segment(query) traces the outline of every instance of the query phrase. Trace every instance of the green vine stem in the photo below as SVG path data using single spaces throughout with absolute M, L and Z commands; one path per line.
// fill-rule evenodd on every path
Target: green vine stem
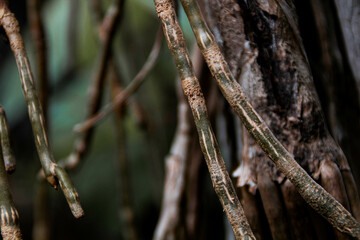
M 207 110 L 204 97 L 198 80 L 194 74 L 191 61 L 188 53 L 180 26 L 178 22 L 173 4 L 171 0 L 154 0 L 157 13 L 162 23 L 164 33 L 168 43 L 169 48 L 173 56 L 181 79 L 183 90 L 188 100 L 194 119 L 199 136 L 200 143 L 211 177 L 213 185 L 234 232 L 236 239 L 255 239 L 253 234 L 247 221 L 231 180 L 226 170 L 224 161 L 217 142 L 208 119 Z
M 55 162 L 49 145 L 45 127 L 44 117 L 38 96 L 36 90 L 34 81 L 25 49 L 24 43 L 20 33 L 19 24 L 13 13 L 9 10 L 5 0 L 0 0 L 0 23 L 6 33 L 10 43 L 12 51 L 13 51 L 19 72 L 24 95 L 26 99 L 28 107 L 28 111 L 32 126 L 35 139 L 35 142 L 39 156 L 47 181 L 56 189 L 58 180 L 62 183 L 67 182 L 66 186 L 72 188 L 63 188 L 64 195 L 66 197 L 74 216 L 78 218 L 83 216 L 83 211 L 79 201 L 77 192 L 70 182 L 69 176 L 65 172 L 55 171 L 51 171 L 57 167 L 58 168 Z M 60 184 L 61 188 L 66 185 Z
M 1 230 L 1 234 L 4 240 L 21 240 L 22 238 L 19 225 L 19 216 L 17 211 L 14 205 L 9 188 L 6 170 L 5 171 L 6 162 L 10 161 L 12 168 L 10 169 L 14 170 L 15 166 L 14 158 L 10 147 L 8 130 L 6 118 L 4 110 L 0 105 L 0 135 L 1 139 L 0 146 L 0 216 Z
M 4 165 L 2 152 L 0 148 L 0 216 L 1 230 L 1 234 L 4 240 L 21 240 L 22 238 L 19 225 L 19 216 L 17 211 L 14 205 L 9 188 L 7 176 Z
M 0 105 L 0 143 L 3 157 L 6 171 L 10 173 L 14 171 L 16 166 L 16 161 L 11 148 L 9 134 L 9 130 L 5 112 L 3 108 Z
M 107 116 L 119 106 L 125 102 L 131 95 L 133 93 L 141 86 L 145 78 L 156 62 L 161 48 L 162 38 L 163 35 L 161 29 L 159 29 L 153 46 L 147 59 L 141 69 L 134 78 L 128 86 L 122 91 L 115 96 L 113 102 L 109 103 L 102 108 L 99 112 L 84 122 L 78 124 L 74 126 L 74 131 L 81 133 L 86 131 L 91 128 Z
M 33 42 L 36 49 L 36 58 L 37 62 L 36 66 L 38 93 L 40 103 L 42 107 L 45 123 L 45 128 L 49 134 L 48 128 L 49 124 L 48 110 L 49 102 L 49 81 L 47 71 L 48 71 L 47 52 L 47 44 L 45 31 L 43 21 L 41 15 L 41 0 L 27 0 L 27 13 L 30 31 L 32 36 Z M 36 184 L 36 190 L 34 202 L 32 238 L 39 240 L 46 240 L 50 239 L 50 228 L 51 223 L 50 216 L 51 212 L 49 206 L 49 190 L 45 179 L 38 176 Z M 71 61 L 67 61 L 68 64 L 71 64 Z
M 160 216 L 155 230 L 153 239 L 156 240 L 175 239 L 176 237 L 177 229 L 179 225 L 181 217 L 181 200 L 184 195 L 186 175 L 186 169 L 191 139 L 191 133 L 190 110 L 179 83 L 177 83 L 177 92 L 178 100 L 177 115 L 178 121 L 176 130 L 171 147 L 169 155 L 165 158 L 166 172 Z
M 183 6 L 193 30 L 195 36 L 199 47 L 208 65 L 211 72 L 224 96 L 240 118 L 244 125 L 264 151 L 280 170 L 295 186 L 297 190 L 309 205 L 313 208 L 326 219 L 336 228 L 340 231 L 347 233 L 353 237 L 360 238 L 360 225 L 342 205 L 338 202 L 308 175 L 305 170 L 301 168 L 290 153 L 283 147 L 253 108 L 247 100 L 241 86 L 236 82 L 229 69 L 212 34 L 208 28 L 203 18 L 196 0 L 180 0 Z

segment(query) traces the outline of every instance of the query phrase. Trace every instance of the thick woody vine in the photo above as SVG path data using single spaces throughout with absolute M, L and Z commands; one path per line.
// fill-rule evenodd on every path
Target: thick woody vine
M 247 100 L 240 86 L 233 77 L 217 45 L 202 16 L 196 1 L 192 0 L 182 0 L 181 2 L 186 13 L 200 49 L 201 50 L 211 72 L 224 96 L 240 118 L 246 128 L 269 157 L 286 177 L 293 183 L 298 191 L 308 204 L 332 224 L 335 228 L 352 236 L 358 238 L 360 237 L 360 225 L 343 206 L 339 203 L 307 174 L 298 164 L 276 138 L 261 118 L 252 107 Z M 175 54 L 180 54 L 181 51 L 176 52 L 174 47 L 179 42 L 183 42 L 182 33 L 177 23 L 174 9 L 171 0 L 155 1 L 155 4 L 159 17 L 162 21 L 164 30 L 168 31 L 167 39 L 169 47 L 173 54 L 179 72 L 181 77 L 187 66 L 192 66 L 186 62 L 190 61 L 188 57 L 180 58 Z M 199 132 L 200 139 L 202 134 Z M 182 78 L 183 81 L 187 78 Z

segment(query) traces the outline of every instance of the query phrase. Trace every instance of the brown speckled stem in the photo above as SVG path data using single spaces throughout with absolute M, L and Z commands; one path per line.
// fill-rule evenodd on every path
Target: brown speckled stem
M 353 237 L 360 238 L 360 225 L 342 205 L 338 202 L 309 176 L 299 165 L 294 159 L 292 155 L 286 150 L 276 138 L 259 115 L 256 112 L 247 100 L 243 91 L 230 72 L 229 68 L 203 18 L 197 3 L 195 0 L 180 0 L 183 6 L 193 30 L 198 44 L 213 76 L 226 99 L 238 115 L 244 125 L 264 151 L 280 170 L 295 186 L 297 190 L 309 205 L 313 208 L 326 219 L 336 228 L 340 231 L 347 233 Z
M 187 50 L 181 29 L 178 22 L 173 4 L 171 0 L 154 0 L 157 13 L 162 23 L 164 33 L 168 43 L 169 48 L 173 56 L 181 79 L 184 92 L 188 100 L 195 122 L 199 136 L 201 148 L 208 166 L 214 188 L 226 213 L 235 235 L 236 239 L 255 239 L 255 238 L 245 217 L 244 212 L 236 194 L 231 180 L 226 170 L 224 161 L 217 142 L 208 119 L 207 110 L 201 88 L 198 80 L 194 74 L 191 61 Z
M 6 171 L 10 173 L 14 171 L 16 166 L 16 161 L 14 156 L 10 145 L 9 130 L 5 112 L 3 108 L 0 105 L 0 143 L 3 157 Z
M 54 160 L 52 152 L 51 152 L 45 127 L 45 123 L 41 105 L 36 91 L 35 84 L 25 49 L 24 43 L 20 31 L 19 24 L 13 13 L 12 14 L 4 0 L 0 0 L 0 25 L 4 28 L 10 43 L 18 67 L 23 91 L 28 107 L 29 117 L 32 125 L 35 142 L 40 160 L 47 180 L 52 186 L 56 188 L 59 179 L 60 183 L 65 182 L 69 183 L 70 179 L 66 173 L 58 174 L 60 171 L 52 171 L 52 170 L 56 164 Z M 80 202 L 78 201 L 77 195 L 73 195 L 67 194 L 65 187 L 63 190 L 71 209 L 81 209 Z M 82 216 L 83 212 L 78 210 L 72 214 L 77 218 Z M 76 192 L 75 188 L 70 184 L 66 184 L 72 187 L 71 191 Z M 62 188 L 65 185 L 59 184 Z

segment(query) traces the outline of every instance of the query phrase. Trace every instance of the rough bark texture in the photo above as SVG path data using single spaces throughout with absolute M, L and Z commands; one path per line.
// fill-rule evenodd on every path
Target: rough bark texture
M 242 208 L 236 194 L 230 178 L 226 170 L 225 165 L 216 140 L 210 125 L 208 118 L 207 110 L 204 97 L 198 81 L 194 74 L 191 62 L 179 24 L 176 17 L 174 8 L 172 1 L 160 0 L 155 0 L 155 5 L 158 15 L 162 22 L 164 33 L 168 42 L 169 48 L 173 55 L 181 80 L 184 92 L 188 100 L 192 112 L 199 136 L 200 144 L 208 166 L 214 188 L 226 213 L 235 235 L 236 239 L 254 239 L 252 232 L 246 219 Z
M 204 3 L 205 14 L 233 74 L 242 86 L 251 104 L 265 121 L 275 135 L 302 167 L 316 179 L 327 172 L 322 169 L 322 161 L 336 163 L 344 175 L 351 173 L 345 157 L 341 150 L 327 131 L 319 102 L 313 84 L 311 74 L 298 30 L 295 9 L 291 1 L 259 1 L 209 0 L 208 4 Z M 268 193 L 260 185 L 269 185 L 271 180 L 284 185 L 284 176 L 269 159 L 247 131 L 243 131 L 243 148 L 241 164 L 234 175 L 238 177 L 238 186 L 247 187 L 253 195 L 259 187 L 262 198 Z M 302 208 L 304 203 L 296 203 L 300 199 L 292 197 L 290 183 L 286 182 L 287 187 L 282 187 L 282 197 L 285 202 L 274 202 L 280 193 L 275 189 L 272 194 L 263 200 L 265 212 L 272 212 L 270 217 L 267 213 L 269 228 L 278 228 L 278 224 L 272 224 L 271 217 L 275 217 L 274 205 L 270 204 L 271 210 L 267 206 L 269 201 L 281 208 L 287 208 L 290 220 L 294 230 L 293 220 L 299 213 L 290 203 L 297 204 Z M 342 192 L 341 196 L 334 197 L 348 207 L 346 193 Z M 301 236 L 311 236 L 305 231 L 299 232 L 295 230 L 295 239 L 305 239 Z M 288 230 L 270 229 L 272 233 L 281 234 Z M 271 179 L 258 178 L 265 174 L 270 174 Z M 337 182 L 344 188 L 342 177 Z M 272 235 L 276 240 L 283 237 Z M 332 191 L 325 183 L 325 189 Z M 301 213 L 306 216 L 305 212 Z
M 235 80 L 224 58 L 220 52 L 218 45 L 214 42 L 214 38 L 203 18 L 196 1 L 192 0 L 182 0 L 181 3 L 185 10 L 199 46 L 210 70 L 224 96 L 237 114 L 248 131 L 266 154 L 276 165 L 279 170 L 293 183 L 300 194 L 311 207 L 325 218 L 336 228 L 340 231 L 345 232 L 355 237 L 360 237 L 360 225 L 342 205 L 337 201 L 308 175 L 305 171 L 294 159 L 292 154 L 287 151 L 281 143 L 274 135 L 260 115 L 254 109 L 245 96 L 242 88 Z M 283 14 L 289 22 L 287 27 L 292 29 L 297 41 L 300 42 L 296 27 L 296 23 L 291 16 L 294 9 L 285 2 L 280 2 L 276 10 Z M 250 74 L 256 77 L 260 77 L 257 71 L 248 68 L 254 63 L 253 56 L 247 54 L 248 59 L 244 63 L 242 75 L 239 77 L 243 79 L 248 79 Z M 246 49 L 250 46 L 246 43 L 242 46 Z M 300 44 L 301 53 L 305 54 Z M 346 162 L 342 162 L 341 165 L 346 165 Z M 262 26 L 257 24 L 256 27 Z M 299 65 L 300 68 L 305 66 Z M 299 61 L 304 59 L 299 58 Z M 300 69 L 299 71 L 305 71 Z
M 342 29 L 337 17 L 335 4 L 333 1 L 315 0 L 310 1 L 298 1 L 297 6 L 299 17 L 300 29 L 304 40 L 304 44 L 307 51 L 315 82 L 325 114 L 329 128 L 334 138 L 340 145 L 346 155 L 358 186 L 360 182 L 358 157 L 360 154 L 360 150 L 358 146 L 360 142 L 360 123 L 357 119 L 360 114 L 359 93 L 355 77 L 352 73 L 345 49 L 346 39 L 342 37 Z M 352 210 L 355 216 L 359 218 L 359 207 L 358 192 L 354 183 L 354 179 L 349 171 L 342 171 L 342 175 Z M 312 17 L 305 13 L 305 9 L 312 9 Z M 352 10 L 348 8 L 349 16 Z

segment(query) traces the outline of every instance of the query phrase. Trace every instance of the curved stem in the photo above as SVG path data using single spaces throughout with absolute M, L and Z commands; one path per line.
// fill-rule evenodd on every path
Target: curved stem
M 24 95 L 26 99 L 28 107 L 28 111 L 32 126 L 35 139 L 35 142 L 40 160 L 47 180 L 56 189 L 58 180 L 61 182 L 68 181 L 69 177 L 65 172 L 60 175 L 55 174 L 51 169 L 56 165 L 48 141 L 47 132 L 46 134 L 44 117 L 42 109 L 36 90 L 35 85 L 30 66 L 25 49 L 24 43 L 20 33 L 19 24 L 13 13 L 9 10 L 5 1 L 4 0 L 0 0 L 0 23 L 6 33 L 10 43 L 12 51 L 13 51 L 18 68 L 22 85 Z M 66 193 L 67 189 L 62 189 L 69 203 L 71 203 L 70 208 L 73 209 L 79 209 L 72 214 L 77 218 L 81 217 L 83 214 L 78 198 L 73 198 L 75 197 Z M 71 192 L 76 192 L 75 188 L 72 187 Z
M 161 28 L 158 32 L 157 36 L 151 51 L 145 63 L 141 69 L 129 85 L 114 98 L 113 102 L 109 103 L 102 108 L 98 113 L 90 118 L 86 121 L 78 124 L 74 127 L 74 131 L 79 132 L 84 132 L 90 129 L 96 124 L 107 116 L 119 106 L 125 102 L 131 95 L 134 92 L 140 87 L 148 73 L 153 67 L 156 62 L 158 56 L 160 51 L 162 39 L 162 33 Z
M 108 69 L 109 61 L 111 54 L 111 48 L 116 29 L 116 25 L 117 27 L 122 14 L 123 7 L 125 0 L 116 0 L 113 4 L 108 10 L 106 15 L 103 20 L 102 25 L 103 30 L 99 32 L 101 43 L 101 48 L 99 49 L 100 63 L 98 64 L 91 88 L 91 96 L 90 101 L 88 105 L 87 114 L 86 118 L 90 118 L 96 114 L 99 111 L 105 82 L 107 69 Z M 74 149 L 71 154 L 66 158 L 60 161 L 59 164 L 67 169 L 74 169 L 80 162 L 86 154 L 88 150 L 88 146 L 92 138 L 94 132 L 94 128 L 89 128 L 76 138 Z
M 238 115 L 244 125 L 260 146 L 264 151 L 280 170 L 295 186 L 297 190 L 309 205 L 313 208 L 326 219 L 336 228 L 340 231 L 345 232 L 354 237 L 360 238 L 360 225 L 342 205 L 338 202 L 308 175 L 294 159 L 292 155 L 286 150 L 276 138 L 247 100 L 241 86 L 236 82 L 229 69 L 212 34 L 208 28 L 202 16 L 196 0 L 180 0 L 183 6 L 194 32 L 198 44 L 213 76 L 227 101 Z
M 247 221 L 231 180 L 226 170 L 224 161 L 221 154 L 220 150 L 209 121 L 204 97 L 198 80 L 194 74 L 191 61 L 187 50 L 182 32 L 176 16 L 173 4 L 171 0 L 154 0 L 157 13 L 162 22 L 163 30 L 167 40 L 169 48 L 173 56 L 182 82 L 183 90 L 187 98 L 192 111 L 199 137 L 201 148 L 208 166 L 214 188 L 226 213 L 235 235 L 236 239 L 255 239 L 253 234 Z

